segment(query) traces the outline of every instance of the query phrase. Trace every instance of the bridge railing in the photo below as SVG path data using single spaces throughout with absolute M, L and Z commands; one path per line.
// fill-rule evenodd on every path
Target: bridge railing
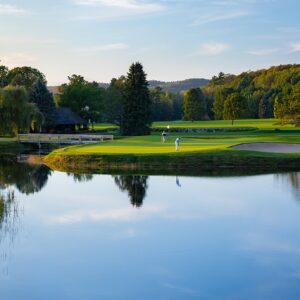
M 76 141 L 80 142 L 89 141 L 96 141 L 113 140 L 115 136 L 111 135 L 90 135 L 84 134 L 86 135 L 78 134 L 18 134 L 17 136 L 17 140 L 20 141 L 31 141 L 35 142 L 42 141 Z

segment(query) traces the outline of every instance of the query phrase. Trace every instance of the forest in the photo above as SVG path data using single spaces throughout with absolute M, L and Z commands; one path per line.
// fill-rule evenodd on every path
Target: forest
M 279 119 L 284 123 L 292 122 L 298 124 L 299 115 L 300 91 L 300 65 L 295 64 L 293 65 L 283 65 L 257 71 L 253 72 L 245 72 L 237 76 L 221 73 L 217 76 L 214 76 L 208 85 L 203 88 L 207 104 L 207 114 L 210 119 L 230 119 L 228 112 L 229 102 L 232 102 L 237 109 L 236 114 L 237 118 L 275 118 Z

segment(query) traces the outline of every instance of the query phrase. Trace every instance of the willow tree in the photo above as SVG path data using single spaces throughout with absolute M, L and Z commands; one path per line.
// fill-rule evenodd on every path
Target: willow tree
M 39 127 L 42 124 L 43 120 L 37 107 L 33 104 L 28 102 L 28 94 L 23 87 L 15 87 L 9 86 L 0 90 L 0 130 L 1 134 L 17 134 L 23 132 L 27 132 L 30 130 L 32 121 L 35 120 L 35 121 Z
M 143 69 L 143 66 L 139 63 L 133 63 L 130 67 L 125 83 L 125 88 L 124 93 L 122 114 L 121 131 L 123 135 L 135 136 L 146 135 L 150 134 L 151 118 L 151 102 L 146 75 Z

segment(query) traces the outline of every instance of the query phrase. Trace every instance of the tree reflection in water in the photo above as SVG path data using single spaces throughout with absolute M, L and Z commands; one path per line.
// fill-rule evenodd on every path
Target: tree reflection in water
M 14 157 L 0 157 L 0 186 L 5 187 L 10 186 L 14 186 L 22 193 L 27 195 L 35 193 L 41 191 L 46 184 L 48 179 L 52 172 L 47 166 L 41 165 L 32 165 L 24 163 L 18 163 Z
M 138 208 L 142 206 L 143 205 L 143 201 L 146 196 L 146 194 L 148 187 L 148 176 L 137 176 L 121 175 L 119 176 L 113 176 L 115 182 L 122 192 L 123 191 L 127 191 L 130 201 L 133 206 Z
M 41 191 L 45 186 L 52 171 L 47 167 L 43 165 L 34 165 L 23 163 L 18 163 L 15 156 L 0 156 L 0 269 L 2 275 L 7 275 L 7 262 L 10 257 L 12 246 L 15 241 L 18 232 L 21 227 L 20 222 L 20 215 L 22 211 L 19 206 L 19 204 L 16 200 L 14 191 L 9 190 L 9 187 L 13 186 L 20 192 L 27 195 Z
M 275 179 L 279 181 L 290 190 L 292 190 L 293 196 L 294 194 L 295 199 L 300 201 L 300 173 L 294 172 L 290 173 L 282 174 L 277 174 L 275 175 Z
M 91 174 L 83 174 L 71 173 L 67 173 L 67 175 L 73 177 L 74 182 L 79 182 L 79 183 L 83 182 L 87 182 L 92 180 L 93 179 L 93 175 Z
M 18 203 L 15 198 L 15 195 L 13 191 L 7 191 L 5 192 L 1 191 L 0 198 L 0 268 L 2 276 L 7 276 L 8 272 L 7 266 L 7 262 L 10 257 L 10 252 L 20 227 L 20 216 L 21 210 Z

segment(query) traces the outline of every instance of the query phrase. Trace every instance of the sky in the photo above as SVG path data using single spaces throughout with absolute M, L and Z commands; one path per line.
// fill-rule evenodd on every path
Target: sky
M 67 77 L 73 74 L 79 74 L 90 80 L 108 82 L 113 78 L 126 74 L 131 63 L 138 61 L 143 64 L 149 79 L 172 81 L 190 78 L 210 78 L 220 72 L 235 74 L 281 64 L 300 63 L 300 0 L 115 0 L 0 0 L 0 62 L 10 68 L 27 65 L 37 68 L 45 74 L 49 85 L 56 85 L 68 81 Z

